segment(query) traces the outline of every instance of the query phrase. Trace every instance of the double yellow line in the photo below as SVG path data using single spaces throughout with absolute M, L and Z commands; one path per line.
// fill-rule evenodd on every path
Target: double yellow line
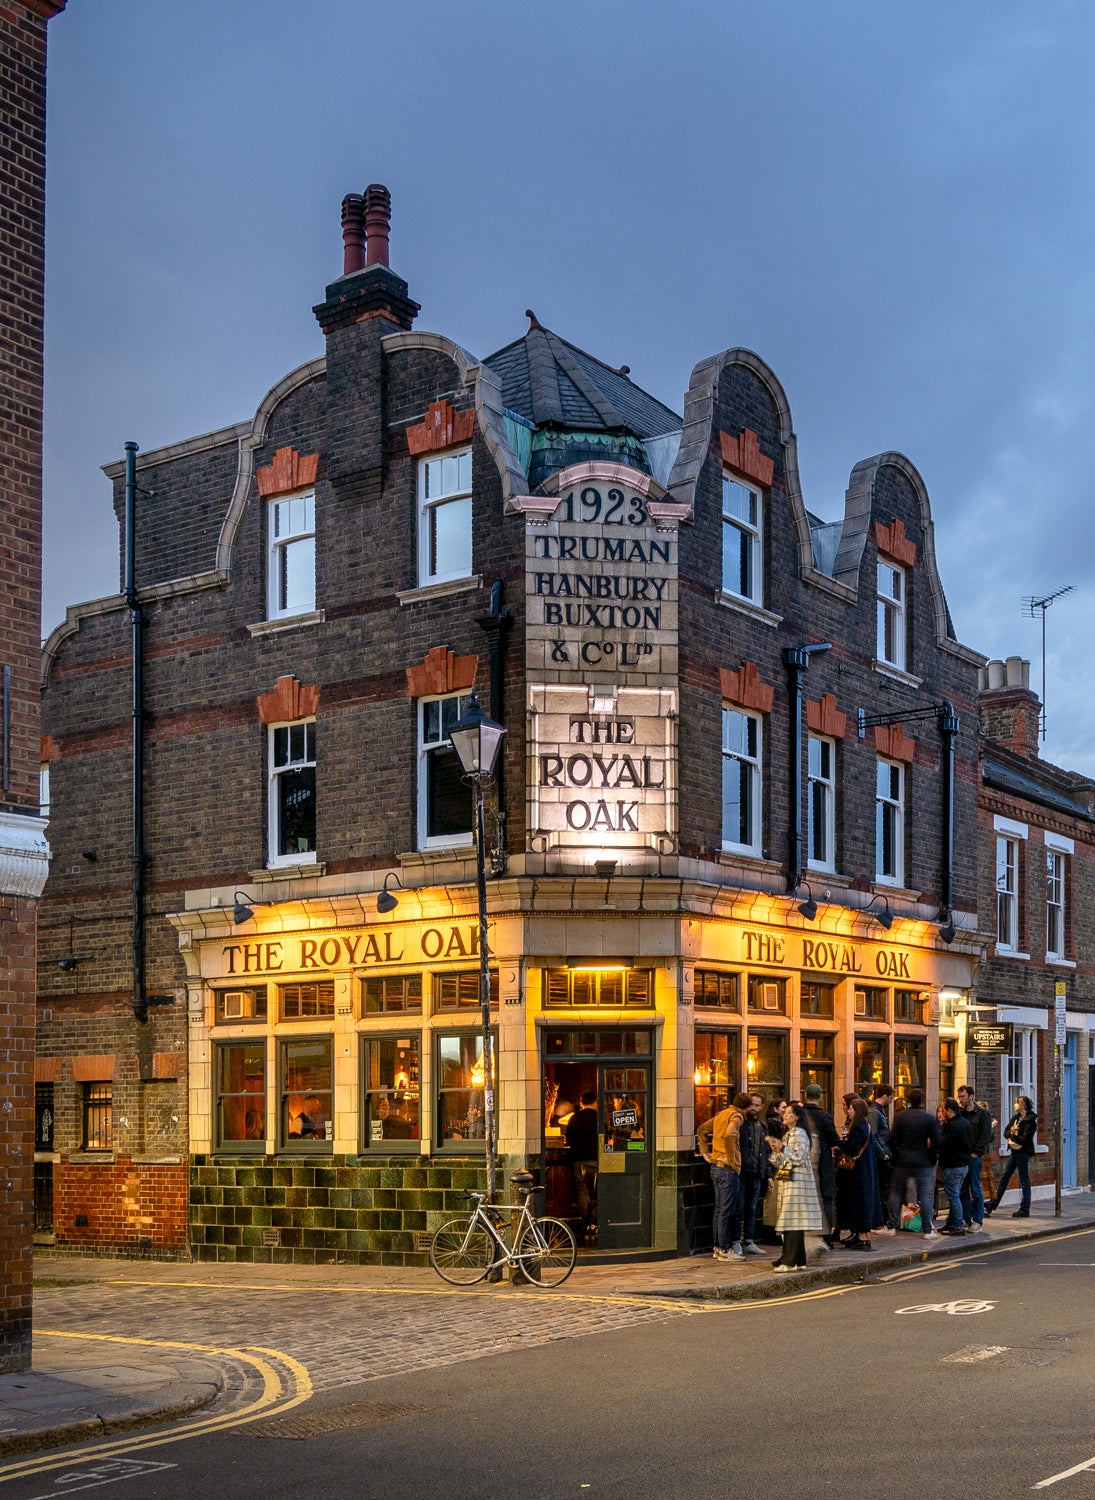
M 262 1378 L 262 1392 L 253 1402 L 234 1412 L 189 1422 L 169 1432 L 152 1431 L 111 1440 L 86 1442 L 78 1452 L 70 1448 L 60 1452 L 56 1450 L 0 1465 L 0 1482 L 29 1476 L 142 1451 L 252 1422 L 273 1412 L 283 1413 L 309 1400 L 314 1390 L 307 1370 L 299 1361 L 280 1351 L 255 1346 L 247 1349 L 37 1329 L 34 1337 L 61 1338 L 213 1355 L 238 1361 L 252 1368 Z M 283 1376 L 271 1361 L 277 1361 L 287 1374 Z

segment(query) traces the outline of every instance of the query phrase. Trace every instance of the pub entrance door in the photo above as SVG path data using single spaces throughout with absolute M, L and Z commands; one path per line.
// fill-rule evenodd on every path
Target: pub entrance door
M 571 1222 L 581 1243 L 603 1249 L 644 1249 L 651 1244 L 654 1135 L 651 1035 L 647 1029 L 591 1028 L 550 1029 L 545 1033 L 544 1086 L 547 1211 Z M 577 1117 L 580 1111 L 596 1109 L 596 1140 Z

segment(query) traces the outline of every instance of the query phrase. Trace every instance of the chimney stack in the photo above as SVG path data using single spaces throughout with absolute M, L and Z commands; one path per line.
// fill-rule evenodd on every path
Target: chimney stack
M 1041 706 L 1037 695 L 1029 687 L 1030 662 L 1014 655 L 1005 661 L 992 660 L 980 671 L 979 711 L 982 734 L 1022 756 L 1038 758 Z
M 366 241 L 365 198 L 362 194 L 348 194 L 342 199 L 341 212 L 342 231 L 344 246 L 344 260 L 343 275 L 349 275 L 365 268 Z
M 372 184 L 367 187 L 364 197 L 364 220 L 367 239 L 367 266 L 379 265 L 387 267 L 389 263 L 389 241 L 391 210 L 391 198 L 387 188 L 379 184 Z

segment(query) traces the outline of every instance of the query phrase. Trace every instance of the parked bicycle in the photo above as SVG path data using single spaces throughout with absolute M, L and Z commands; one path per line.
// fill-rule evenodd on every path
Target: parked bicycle
M 576 1260 L 577 1246 L 574 1234 L 565 1222 L 552 1217 L 533 1214 L 534 1196 L 543 1189 L 532 1184 L 531 1173 L 517 1173 L 511 1180 L 517 1187 L 522 1200 L 520 1208 L 486 1204 L 485 1193 L 470 1192 L 465 1196 L 476 1205 L 471 1213 L 448 1220 L 435 1231 L 429 1249 L 429 1261 L 437 1273 L 449 1283 L 462 1286 L 475 1285 L 497 1268 L 518 1266 L 532 1284 L 543 1289 L 558 1287 L 570 1275 Z M 502 1236 L 505 1230 L 512 1230 L 512 1250 Z

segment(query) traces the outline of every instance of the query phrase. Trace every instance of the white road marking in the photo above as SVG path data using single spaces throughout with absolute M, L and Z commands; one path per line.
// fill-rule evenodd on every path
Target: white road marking
M 994 1358 L 1009 1351 L 1008 1346 L 970 1346 L 951 1355 L 943 1357 L 942 1362 L 975 1363 Z
M 60 1474 L 56 1477 L 50 1490 L 31 1500 L 56 1500 L 57 1496 L 106 1485 L 176 1467 L 175 1464 L 153 1462 L 148 1460 L 109 1459 L 91 1466 Z
M 1072 1477 L 1077 1474 L 1095 1468 L 1095 1457 L 1031 1486 L 1035 1490 L 1043 1489 L 1055 1484 L 1062 1480 Z
M 936 1312 L 952 1315 L 972 1315 L 993 1310 L 996 1305 L 995 1301 L 971 1299 L 957 1299 L 947 1302 L 918 1304 L 895 1310 L 897 1315 Z

